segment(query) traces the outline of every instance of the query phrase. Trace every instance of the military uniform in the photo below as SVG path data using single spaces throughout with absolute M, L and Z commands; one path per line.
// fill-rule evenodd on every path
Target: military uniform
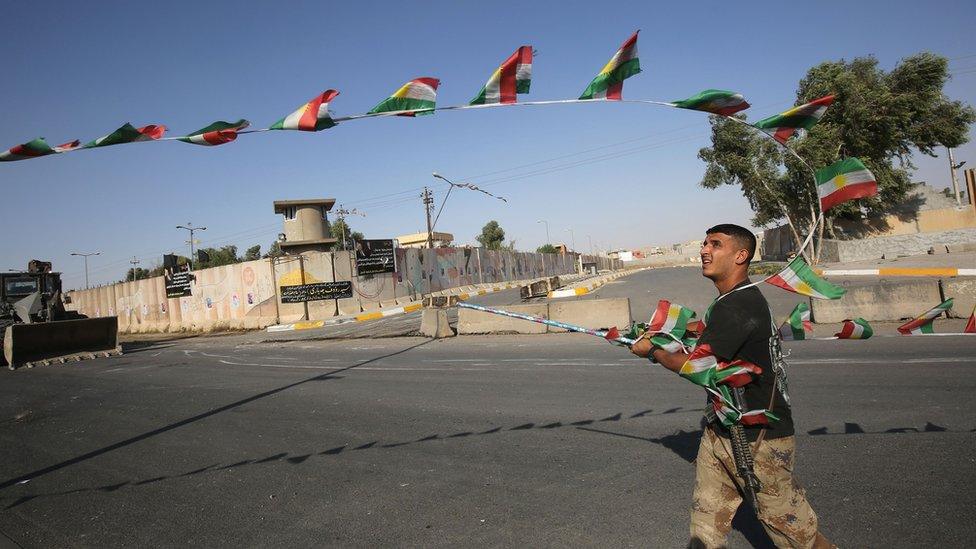
M 757 288 L 745 281 L 715 301 L 706 313 L 704 330 L 698 344 L 709 344 L 714 354 L 728 361 L 742 359 L 758 365 L 763 371 L 741 390 L 747 410 L 768 409 L 779 418 L 766 425 L 744 426 L 753 452 L 755 473 L 761 485 L 757 497 L 760 508 L 757 515 L 769 536 L 778 547 L 833 547 L 818 531 L 818 519 L 793 475 L 795 445 L 792 417 L 789 404 L 778 386 L 771 349 L 778 344 L 766 300 Z M 743 480 L 737 473 L 727 428 L 709 411 L 705 418 L 705 425 L 696 462 L 696 479 L 691 514 L 691 547 L 722 547 L 731 528 L 732 519 L 742 501 Z

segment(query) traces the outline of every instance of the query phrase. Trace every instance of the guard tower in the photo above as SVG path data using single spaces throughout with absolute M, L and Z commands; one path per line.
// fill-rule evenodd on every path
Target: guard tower
M 299 254 L 306 251 L 327 251 L 337 240 L 331 237 L 330 226 L 326 213 L 331 210 L 335 203 L 335 198 L 322 199 L 284 200 L 274 202 L 274 212 L 284 216 L 284 239 L 279 241 L 282 251 L 287 254 Z

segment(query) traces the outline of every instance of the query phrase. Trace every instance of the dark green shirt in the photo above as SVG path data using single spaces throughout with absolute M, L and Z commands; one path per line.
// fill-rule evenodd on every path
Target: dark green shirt
M 709 343 L 714 354 L 726 361 L 741 359 L 757 365 L 762 369 L 761 375 L 753 375 L 753 381 L 744 387 L 745 412 L 749 410 L 769 408 L 780 420 L 770 420 L 766 428 L 765 438 L 779 438 L 793 435 L 794 431 L 791 410 L 776 387 L 770 348 L 776 335 L 773 329 L 768 303 L 757 287 L 753 287 L 738 290 L 734 289 L 712 303 L 705 316 L 705 328 L 697 344 Z M 705 414 L 718 434 L 727 437 L 729 432 L 714 418 L 714 414 Z M 755 441 L 763 426 L 744 426 L 750 441 Z M 776 394 L 772 407 L 769 406 L 774 390 Z M 739 284 L 736 288 L 749 284 L 747 280 Z

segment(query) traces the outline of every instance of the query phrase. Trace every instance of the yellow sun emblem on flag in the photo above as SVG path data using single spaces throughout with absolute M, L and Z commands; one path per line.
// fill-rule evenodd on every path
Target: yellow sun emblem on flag
M 835 179 L 834 181 L 835 187 L 839 189 L 845 186 L 846 184 L 846 179 L 845 174 L 839 174 Z

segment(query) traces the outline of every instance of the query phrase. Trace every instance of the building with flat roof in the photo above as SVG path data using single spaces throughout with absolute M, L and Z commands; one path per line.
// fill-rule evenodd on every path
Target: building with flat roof
M 399 243 L 400 247 L 407 248 L 428 248 L 428 232 L 420 232 L 403 235 L 396 237 Z M 450 246 L 454 239 L 453 234 L 442 232 L 432 232 L 433 247 L 441 247 Z
M 279 244 L 283 252 L 287 254 L 299 254 L 306 251 L 327 251 L 337 240 L 331 236 L 330 226 L 327 215 L 335 203 L 335 199 L 322 199 L 284 200 L 274 202 L 274 213 L 284 215 L 282 238 L 279 239 Z

